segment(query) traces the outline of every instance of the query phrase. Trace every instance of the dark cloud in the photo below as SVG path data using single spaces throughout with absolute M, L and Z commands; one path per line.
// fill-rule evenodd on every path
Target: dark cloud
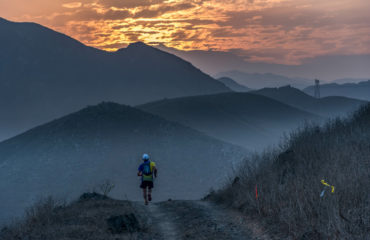
M 117 30 L 123 29 L 127 28 L 127 25 L 115 25 L 117 26 L 112 26 L 112 29 Z
M 133 32 L 131 33 L 126 33 L 125 34 L 124 33 L 125 37 L 127 37 L 130 42 L 135 42 L 139 41 L 141 34 L 139 33 Z
M 84 35 L 85 34 L 91 34 L 97 31 L 97 28 L 92 26 L 80 25 L 73 25 L 71 29 L 72 31 L 77 33 L 80 34 Z
M 102 15 L 104 20 L 123 20 L 127 18 L 132 17 L 132 14 L 127 10 L 110 10 L 108 11 Z
M 107 37 L 111 36 L 111 33 L 96 33 L 95 36 L 100 37 L 106 38 Z
M 249 25 L 270 26 L 279 26 L 283 29 L 288 31 L 298 27 L 303 27 L 320 28 L 328 26 L 347 24 L 363 24 L 370 25 L 370 14 L 368 14 L 368 10 L 361 9 L 340 11 L 329 13 L 328 9 L 311 7 L 297 8 L 297 5 L 290 2 L 278 6 L 259 10 L 247 11 L 226 11 L 225 14 L 228 20 L 217 22 L 221 26 L 228 26 L 236 29 L 249 27 Z
M 109 20 L 123 20 L 127 18 L 132 17 L 132 14 L 127 10 L 119 10 L 115 11 L 113 10 L 109 10 L 103 13 L 99 13 L 94 9 L 86 8 L 84 9 L 75 11 L 71 13 L 68 12 L 66 13 L 55 16 L 52 20 L 53 25 L 61 25 L 65 24 L 70 21 L 88 21 Z
M 153 8 L 147 8 L 135 13 L 134 17 L 137 18 L 154 18 L 162 15 L 166 13 L 184 10 L 190 9 L 195 7 L 195 5 L 190 3 L 183 3 L 179 4 L 167 5 L 160 6 L 156 8 L 152 9 Z
M 185 3 L 183 4 L 164 5 L 156 8 L 145 8 L 137 13 L 133 14 L 128 10 L 114 10 L 110 9 L 106 11 L 101 13 L 96 10 L 92 8 L 85 8 L 77 10 L 73 12 L 67 12 L 55 16 L 52 21 L 53 25 L 59 26 L 64 24 L 70 21 L 81 21 L 114 20 L 123 20 L 129 18 L 152 18 L 160 16 L 166 13 L 171 12 L 189 9 L 194 7 L 194 5 L 189 3 Z
M 220 28 L 212 30 L 212 36 L 218 38 L 222 37 L 226 38 L 231 37 L 243 37 L 245 36 L 245 32 L 236 32 L 235 30 L 228 28 Z
M 166 0 L 100 0 L 97 2 L 108 8 L 112 7 L 123 8 L 129 8 L 142 7 L 151 6 L 156 4 L 160 4 L 164 2 Z

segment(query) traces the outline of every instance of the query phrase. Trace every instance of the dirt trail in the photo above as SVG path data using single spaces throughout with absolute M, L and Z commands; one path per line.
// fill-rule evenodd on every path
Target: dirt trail
M 257 240 L 255 239 L 265 240 L 270 239 L 258 229 L 256 225 L 252 223 L 239 213 L 205 201 L 167 201 L 169 202 L 153 203 L 147 206 L 147 216 L 152 224 L 153 228 L 157 233 L 157 237 L 151 239 L 179 240 L 182 239 L 219 240 L 223 239 L 234 240 Z
M 180 236 L 176 227 L 174 223 L 173 222 L 173 216 L 170 215 L 172 214 L 166 211 L 163 211 L 158 204 L 152 204 L 148 206 L 150 214 L 151 214 L 152 218 L 153 224 L 157 225 L 159 231 L 163 239 L 174 240 L 180 239 Z

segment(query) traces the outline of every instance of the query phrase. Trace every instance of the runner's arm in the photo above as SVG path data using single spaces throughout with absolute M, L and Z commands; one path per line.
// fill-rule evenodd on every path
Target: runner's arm
M 157 177 L 157 172 L 158 172 L 156 167 L 153 167 L 154 176 Z

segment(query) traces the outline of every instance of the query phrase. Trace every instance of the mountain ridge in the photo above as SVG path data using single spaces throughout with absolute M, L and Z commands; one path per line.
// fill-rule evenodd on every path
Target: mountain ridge
M 248 93 L 222 93 L 216 94 L 175 98 L 156 101 L 137 106 L 140 109 L 161 116 L 166 119 L 171 121 L 175 121 L 192 128 L 197 129 L 209 135 L 231 143 L 239 145 L 251 150 L 260 150 L 272 144 L 277 144 L 284 131 L 289 131 L 302 124 L 305 119 L 315 121 L 321 121 L 321 117 L 285 104 L 267 97 Z
M 364 81 L 356 83 L 335 83 L 321 84 L 320 87 L 320 93 L 322 97 L 333 96 L 341 96 L 345 97 L 358 99 L 368 101 L 370 101 L 370 80 L 366 80 L 368 81 Z M 304 91 L 304 92 L 312 96 L 314 93 L 314 86 L 310 86 L 302 90 Z
M 190 63 L 183 60 L 178 57 L 141 43 L 134 43 L 116 52 L 107 52 L 87 46 L 76 40 L 66 35 L 34 23 L 19 23 L 4 21 L 0 24 L 1 37 L 0 42 L 0 103 L 0 109 L 7 113 L 0 121 L 1 131 L 0 139 L 8 138 L 33 127 L 82 108 L 87 105 L 94 104 L 104 101 L 111 101 L 131 105 L 143 103 L 169 97 L 207 94 L 231 91 L 228 87 L 196 68 Z M 18 116 L 28 116 L 27 122 Z
M 250 93 L 266 96 L 289 105 L 297 108 L 303 110 L 325 117 L 332 117 L 345 116 L 352 112 L 356 110 L 362 105 L 367 102 L 345 97 L 335 96 L 331 96 L 320 98 L 315 98 L 298 89 L 289 86 L 274 88 L 264 88 L 259 90 L 253 91 Z
M 240 71 L 233 71 L 223 72 L 216 74 L 216 77 L 224 76 L 229 77 L 241 84 L 249 87 L 254 89 L 258 89 L 268 87 L 279 87 L 287 85 L 291 85 L 297 88 L 303 88 L 308 86 L 314 81 L 310 79 L 296 77 L 292 78 L 277 74 L 271 73 L 251 73 Z
M 232 78 L 226 77 L 222 77 L 217 79 L 215 79 L 223 83 L 228 87 L 234 91 L 239 92 L 247 92 L 251 90 L 251 89 L 244 85 L 238 83 L 234 80 Z

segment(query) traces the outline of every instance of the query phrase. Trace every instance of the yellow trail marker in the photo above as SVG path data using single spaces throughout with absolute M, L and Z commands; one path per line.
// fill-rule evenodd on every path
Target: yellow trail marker
M 329 187 L 331 187 L 331 192 L 334 193 L 335 187 L 331 185 L 326 182 L 324 181 L 326 180 L 321 180 L 321 183 L 326 186 Z

